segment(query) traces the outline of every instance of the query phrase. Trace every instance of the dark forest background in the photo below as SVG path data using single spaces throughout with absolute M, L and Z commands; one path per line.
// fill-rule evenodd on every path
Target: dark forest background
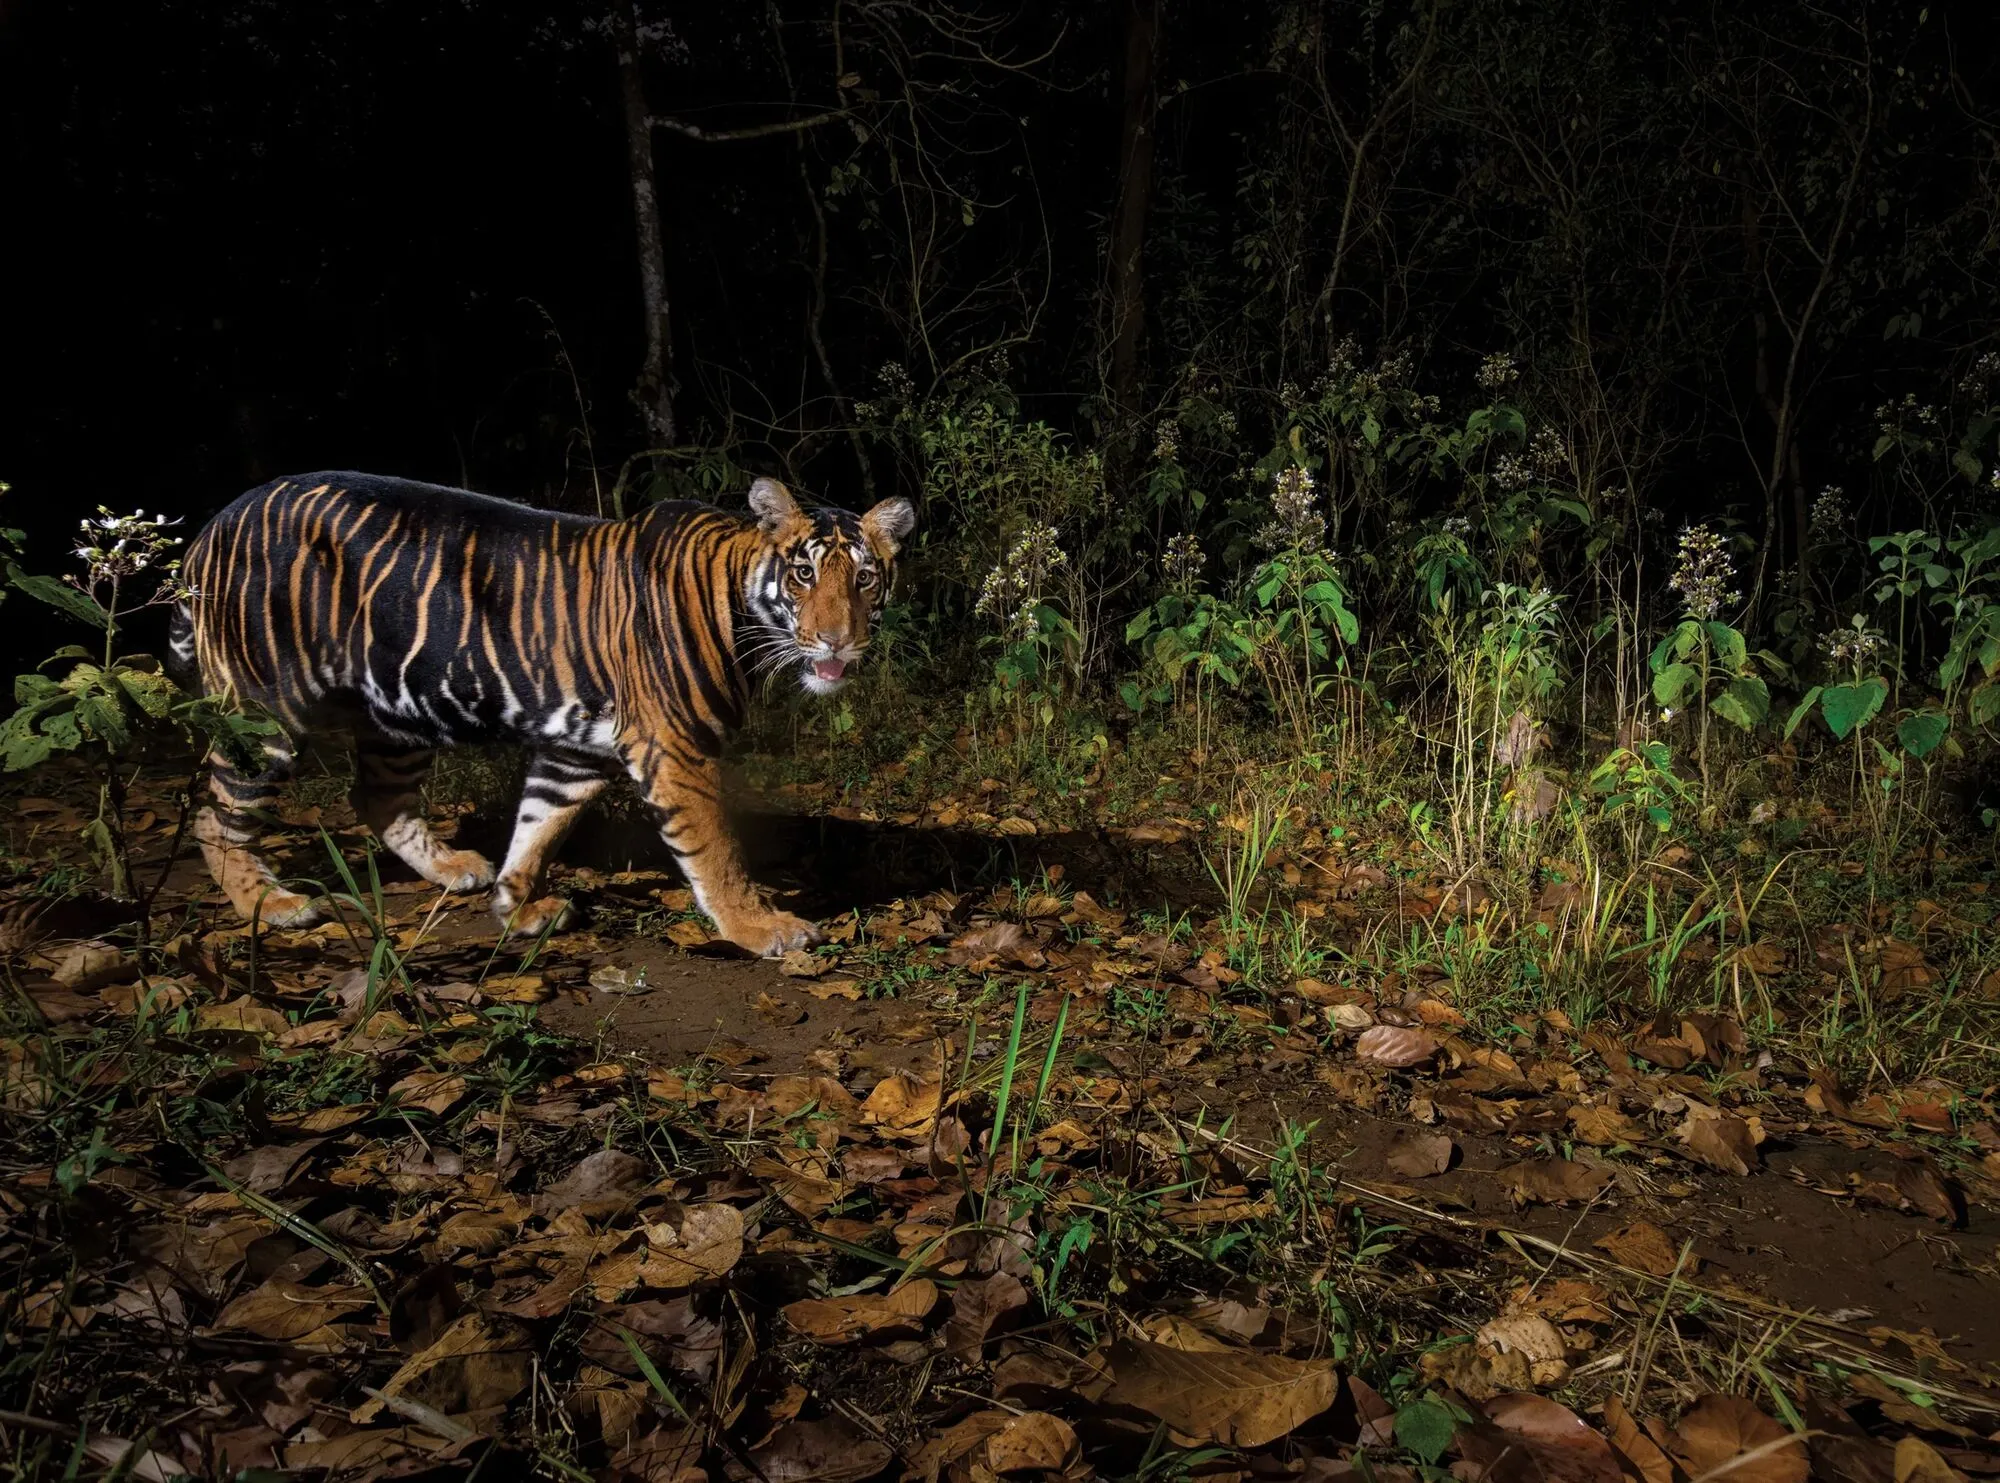
M 607 512 L 670 492 L 735 500 L 747 470 L 775 472 L 845 505 L 900 489 L 927 497 L 927 549 L 961 543 L 931 607 L 959 617 L 1021 521 L 1011 495 L 940 482 L 936 465 L 977 410 L 1090 461 L 1090 494 L 1055 513 L 1089 532 L 1098 606 L 1119 619 L 1149 599 L 1153 556 L 1178 532 L 1242 567 L 1279 457 L 1316 469 L 1330 543 L 1359 562 L 1352 597 L 1394 618 L 1385 549 L 1457 517 L 1492 537 L 1483 572 L 1564 584 L 1586 615 L 1657 588 L 1682 520 L 1712 517 L 1737 549 L 1749 627 L 1773 620 L 1780 594 L 1838 627 L 1833 569 L 1870 563 L 1815 542 L 1813 502 L 1849 536 L 1980 518 L 1991 503 L 1997 235 L 1994 62 L 1979 6 L 1777 0 L 1711 6 L 1463 0 L 1133 0 L 1013 7 L 854 0 L 725 5 L 211 1 L 111 8 L 10 0 L 1 34 L 9 276 L 0 472 L 15 485 L 5 513 L 43 553 L 98 502 L 203 516 L 255 481 L 319 467 L 360 467 Z M 1532 509 L 1490 473 L 1445 477 L 1436 435 L 1500 393 L 1548 442 Z

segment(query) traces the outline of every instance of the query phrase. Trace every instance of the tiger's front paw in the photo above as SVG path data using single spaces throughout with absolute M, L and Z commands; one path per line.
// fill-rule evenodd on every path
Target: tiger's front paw
M 560 931 L 577 922 L 579 914 L 565 897 L 551 895 L 523 903 L 509 911 L 496 910 L 505 936 L 511 938 L 538 937 L 547 932 Z
M 323 915 L 318 904 L 313 898 L 286 890 L 274 888 L 262 892 L 253 898 L 248 911 L 239 906 L 239 912 L 247 918 L 260 922 L 266 928 L 287 930 L 308 927 L 320 921 Z
M 485 856 L 470 850 L 442 851 L 426 873 L 431 882 L 449 892 L 465 893 L 483 890 L 495 881 L 495 868 Z
M 764 911 L 735 918 L 723 924 L 723 935 L 734 944 L 757 956 L 770 958 L 823 941 L 825 936 L 814 924 L 792 914 L 779 911 Z

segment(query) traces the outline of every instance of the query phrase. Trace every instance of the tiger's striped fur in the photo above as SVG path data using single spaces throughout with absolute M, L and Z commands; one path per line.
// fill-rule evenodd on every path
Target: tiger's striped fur
M 354 810 L 381 842 L 425 878 L 455 892 L 493 887 L 493 908 L 513 934 L 537 934 L 557 919 L 564 902 L 540 895 L 548 860 L 580 810 L 622 768 L 641 788 L 703 907 L 729 939 L 758 954 L 777 954 L 817 938 L 810 924 L 763 903 L 723 818 L 718 756 L 726 733 L 742 721 L 752 670 L 794 668 L 809 691 L 835 691 L 865 650 L 885 599 L 898 546 L 915 522 L 907 501 L 887 500 L 865 514 L 799 507 L 782 484 L 759 478 L 750 490 L 751 519 L 691 502 L 660 504 L 621 522 L 547 512 L 459 490 L 351 473 L 323 473 L 271 482 L 239 497 L 194 538 L 183 566 L 193 596 L 175 613 L 173 651 L 209 691 L 263 707 L 283 726 L 261 773 L 245 773 L 219 752 L 210 757 L 210 803 L 193 824 L 211 872 L 243 916 L 291 926 L 317 919 L 316 903 L 282 885 L 253 848 L 256 811 L 270 809 L 295 765 L 295 738 L 328 726 L 354 730 Z M 446 847 L 425 822 L 418 788 L 440 746 L 511 741 L 531 750 L 512 842 L 499 871 L 477 853 Z

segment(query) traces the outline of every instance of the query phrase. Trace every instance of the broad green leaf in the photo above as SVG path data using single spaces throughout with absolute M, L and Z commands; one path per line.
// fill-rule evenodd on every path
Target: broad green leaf
M 20 771 L 37 766 L 50 756 L 53 749 L 49 738 L 39 732 L 7 737 L 0 745 L 0 767 L 9 772 Z
M 1944 712 L 1936 710 L 1924 710 L 1905 716 L 1897 727 L 1897 736 L 1905 750 L 1913 757 L 1923 759 L 1933 752 L 1944 739 L 1949 728 L 1949 719 Z
M 1836 738 L 1844 739 L 1875 716 L 1886 698 L 1889 689 L 1885 680 L 1870 678 L 1859 682 L 1825 687 L 1821 699 L 1822 714 Z
M 1747 644 L 1743 635 L 1728 624 L 1715 620 L 1710 620 L 1704 626 L 1717 660 L 1731 672 L 1741 671 L 1747 657 Z
M 1426 1463 L 1434 1466 L 1451 1446 L 1457 1429 L 1457 1420 L 1444 1405 L 1427 1396 L 1399 1408 L 1394 1420 L 1394 1429 L 1397 1440 Z
M 1701 633 L 1700 626 L 1690 618 L 1678 624 L 1663 637 L 1650 656 L 1649 665 L 1656 673 L 1667 664 L 1676 659 L 1685 659 L 1699 641 Z
M 1657 704 L 1668 707 L 1679 705 L 1686 691 L 1698 680 L 1698 673 L 1693 666 L 1683 663 L 1673 663 L 1659 670 L 1653 677 L 1652 691 Z
M 73 751 L 82 746 L 85 738 L 74 710 L 65 710 L 44 717 L 40 723 L 42 732 L 46 735 L 53 746 L 60 750 Z
M 13 587 L 77 619 L 102 630 L 109 627 L 109 618 L 100 605 L 88 595 L 49 576 L 26 573 L 11 561 L 7 566 L 8 581 Z
M 1752 676 L 1739 676 L 1711 701 L 1711 709 L 1719 716 L 1746 731 L 1752 730 L 1766 718 L 1770 709 L 1769 692 L 1762 677 Z
M 163 720 L 168 717 L 175 702 L 181 698 L 178 688 L 163 675 L 127 668 L 114 673 L 118 684 L 143 713 L 155 720 Z
M 14 692 L 17 703 L 24 706 L 44 704 L 61 697 L 66 693 L 58 682 L 39 674 L 23 674 L 16 677 Z
M 90 694 L 78 697 L 77 716 L 90 735 L 114 751 L 122 749 L 130 742 L 130 728 L 121 708 L 113 701 L 100 694 Z
M 1822 698 L 1824 687 L 1814 686 L 1805 695 L 1789 717 L 1783 731 L 1784 738 L 1789 740 L 1803 720 L 1807 717 Z
M 1967 704 L 1969 717 L 1975 724 L 1982 725 L 1988 724 L 2000 717 L 2000 683 L 1987 681 L 1974 688 L 1969 695 Z

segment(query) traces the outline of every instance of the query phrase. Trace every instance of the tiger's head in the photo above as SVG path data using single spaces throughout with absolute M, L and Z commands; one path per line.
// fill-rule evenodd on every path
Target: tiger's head
M 759 477 L 749 491 L 749 503 L 766 546 L 752 570 L 747 595 L 751 614 L 762 628 L 747 655 L 756 669 L 777 670 L 796 664 L 804 688 L 813 694 L 828 695 L 841 688 L 866 648 L 884 606 L 899 545 L 915 526 L 915 509 L 902 497 L 882 501 L 862 515 L 833 508 L 802 509 L 782 483 Z

